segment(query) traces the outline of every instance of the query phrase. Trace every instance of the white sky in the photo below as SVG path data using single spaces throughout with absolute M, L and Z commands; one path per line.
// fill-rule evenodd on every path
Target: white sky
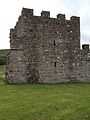
M 89 43 L 90 45 L 90 12 L 90 0 L 59 0 L 2 0 L 0 6 L 0 34 L 0 49 L 7 48 L 9 48 L 9 29 L 14 27 L 18 18 L 21 13 L 21 11 L 22 7 L 33 8 L 34 10 L 34 14 L 36 15 L 40 15 L 41 11 L 44 10 L 49 10 L 51 13 L 51 17 L 57 17 L 55 16 L 59 13 L 63 13 L 67 15 L 66 16 L 67 20 L 70 16 L 80 16 L 81 18 L 81 43 Z

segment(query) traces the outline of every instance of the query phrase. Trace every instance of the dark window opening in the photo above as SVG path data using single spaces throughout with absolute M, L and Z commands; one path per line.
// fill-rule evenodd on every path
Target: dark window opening
M 33 32 L 32 28 L 31 30 L 30 28 L 29 32 Z
M 54 41 L 54 46 L 56 46 L 55 39 Z
M 54 62 L 54 67 L 56 67 L 56 62 Z

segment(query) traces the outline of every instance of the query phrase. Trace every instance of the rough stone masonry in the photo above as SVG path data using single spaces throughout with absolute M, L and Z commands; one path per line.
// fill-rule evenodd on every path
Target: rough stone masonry
M 41 12 L 41 16 L 34 16 L 33 13 L 33 9 L 31 9 L 23 8 L 22 11 L 21 15 L 18 20 L 15 27 L 13 27 L 15 28 L 10 30 L 10 46 L 11 48 L 9 52 L 7 57 L 6 74 L 6 78 L 9 84 L 10 83 L 18 83 L 16 84 L 23 83 L 59 83 L 64 82 L 75 81 L 90 82 L 90 54 L 89 45 L 87 44 L 82 45 L 82 49 L 80 49 L 80 18 L 75 16 L 71 16 L 70 20 L 66 20 L 65 15 L 63 14 L 59 14 L 58 13 L 57 18 L 50 18 L 50 12 L 48 11 L 43 11 Z

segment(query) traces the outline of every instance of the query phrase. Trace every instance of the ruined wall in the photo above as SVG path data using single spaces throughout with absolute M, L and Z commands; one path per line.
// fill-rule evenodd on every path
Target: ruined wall
M 8 83 L 26 83 L 27 82 L 26 79 L 27 75 L 26 77 L 26 63 L 25 65 L 26 62 L 25 57 L 22 50 L 16 49 L 11 49 L 8 54 L 7 60 L 7 64 L 6 69 L 7 69 L 6 74 L 6 78 L 8 81 Z
M 21 82 L 38 83 L 36 82 L 45 83 L 54 83 L 65 82 L 75 80 L 79 80 L 80 76 L 82 73 L 80 70 L 81 65 L 80 60 L 81 60 L 80 43 L 80 18 L 74 16 L 69 19 L 71 20 L 66 20 L 65 15 L 61 14 L 57 14 L 57 18 L 50 18 L 50 12 L 48 11 L 43 11 L 41 12 L 41 16 L 35 16 L 33 15 L 33 11 L 34 10 L 30 9 L 23 8 L 21 16 L 20 16 L 16 25 L 14 29 L 11 29 L 10 34 L 10 44 L 11 48 L 10 55 L 7 57 L 10 59 L 11 57 L 11 59 L 7 65 L 7 74 L 9 82 L 16 83 Z M 21 68 L 23 69 L 19 72 L 15 72 L 14 68 L 13 68 L 9 65 L 13 64 L 16 65 L 17 71 Z M 22 61 L 22 62 L 19 61 L 18 57 L 21 57 Z M 11 73 L 9 69 L 12 69 Z M 17 79 L 15 76 L 17 73 Z M 15 77 L 10 77 L 13 75 Z M 23 72 L 24 76 L 22 74 Z
M 90 49 L 88 44 L 84 44 L 83 46 L 82 44 L 82 49 L 80 53 L 80 65 L 79 70 L 80 74 L 78 78 L 79 78 L 80 81 L 86 82 L 90 82 Z

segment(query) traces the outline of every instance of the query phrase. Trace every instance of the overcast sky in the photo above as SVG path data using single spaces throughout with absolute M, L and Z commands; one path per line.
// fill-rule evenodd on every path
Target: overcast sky
M 51 13 L 51 17 L 57 17 L 55 16 L 59 13 L 63 13 L 66 14 L 66 18 L 69 19 L 70 16 L 80 16 L 81 18 L 81 43 L 89 43 L 90 45 L 90 12 L 90 0 L 59 0 L 2 0 L 0 3 L 0 49 L 5 48 L 9 48 L 9 29 L 14 27 L 19 16 L 23 7 L 32 8 L 34 9 L 34 14 L 39 16 L 42 10 L 49 10 Z

